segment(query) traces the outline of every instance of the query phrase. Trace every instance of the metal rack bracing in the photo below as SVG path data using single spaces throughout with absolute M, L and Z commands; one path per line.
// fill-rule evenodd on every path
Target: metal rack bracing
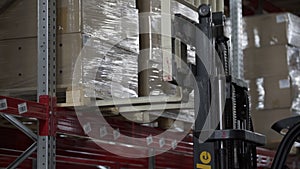
M 37 168 L 42 169 L 49 169 L 47 168 L 55 169 L 55 151 L 56 145 L 55 132 L 55 122 L 54 118 L 55 114 L 54 107 L 56 102 L 54 98 L 55 97 L 56 75 L 56 21 L 56 0 L 37 0 L 38 8 L 38 31 L 37 35 L 38 39 L 38 82 L 38 103 L 7 97 L 1 96 L 1 103 L 0 108 L 1 112 L 1 116 L 7 120 L 23 132 L 35 142 L 29 147 L 13 162 L 6 168 L 10 169 L 17 168 L 19 164 L 20 164 L 36 150 L 37 150 Z M 13 116 L 18 116 L 38 119 L 39 122 L 38 127 L 38 133 L 36 134 Z

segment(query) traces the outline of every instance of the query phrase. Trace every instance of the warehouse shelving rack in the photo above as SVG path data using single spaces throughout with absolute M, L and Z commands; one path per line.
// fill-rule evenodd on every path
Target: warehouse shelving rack
M 38 6 L 38 90 L 38 102 L 34 102 L 10 97 L 0 96 L 0 106 L 1 116 L 10 122 L 34 141 L 23 153 L 10 164 L 7 168 L 15 168 L 33 154 L 33 157 L 37 156 L 37 161 L 36 165 L 38 169 L 54 169 L 56 166 L 56 132 L 64 133 L 68 135 L 84 136 L 85 135 L 80 125 L 77 120 L 74 112 L 57 109 L 55 96 L 56 90 L 55 85 L 56 87 L 56 0 L 37 0 Z M 258 149 L 258 166 L 263 167 L 269 167 L 275 153 L 264 149 Z M 60 156 L 59 161 L 73 162 L 79 164 L 91 164 L 98 165 L 100 158 L 90 159 L 90 156 L 83 156 L 79 158 L 74 158 L 65 156 Z M 15 116 L 27 118 L 34 118 L 38 120 L 38 132 L 36 133 L 20 122 Z M 123 159 L 124 162 L 146 164 L 145 159 L 135 160 Z M 195 10 L 197 9 L 183 0 L 177 0 L 181 3 L 190 7 Z M 192 163 L 192 155 L 191 154 L 184 156 L 191 159 L 188 163 Z M 192 143 L 192 139 L 185 139 L 186 144 Z M 86 152 L 90 152 L 91 150 L 82 148 L 81 151 Z M 154 165 L 155 161 L 151 161 L 148 159 L 149 164 Z M 192 145 L 184 151 L 191 151 Z M 162 165 L 166 166 L 171 163 L 166 162 Z M 72 130 L 64 129 L 69 127 L 71 126 Z M 110 159 L 101 157 L 105 161 Z M 192 164 L 191 166 L 186 166 L 186 168 L 192 168 Z M 120 158 L 116 158 L 113 160 L 120 160 Z M 149 131 L 155 130 L 150 128 L 149 127 Z M 65 117 L 70 117 L 67 121 Z M 64 127 L 62 124 L 69 125 Z M 84 147 L 89 145 L 83 144 Z M 36 155 L 34 152 L 37 150 Z
M 49 155 L 53 155 L 54 158 L 56 154 L 49 154 L 50 147 L 48 146 L 49 142 L 48 137 L 55 137 L 54 132 L 50 133 L 49 127 L 50 121 L 50 107 L 51 100 L 49 96 L 45 95 L 39 97 L 40 103 L 35 102 L 27 101 L 20 99 L 12 98 L 8 97 L 0 96 L 0 100 L 1 104 L 0 103 L 1 116 L 15 126 L 35 142 L 28 148 L 13 162 L 7 167 L 8 169 L 17 167 L 36 150 L 38 151 L 38 158 L 37 162 L 38 162 L 37 166 L 44 168 L 48 168 L 48 162 L 50 159 Z M 34 118 L 38 119 L 39 123 L 39 130 L 37 134 L 30 129 L 16 118 L 13 116 L 17 116 L 30 118 Z
M 55 131 L 54 117 L 56 112 L 54 111 L 56 100 L 55 102 L 56 78 L 56 0 L 37 0 L 38 6 L 38 47 L 37 45 L 38 53 L 38 87 L 37 91 L 38 99 L 37 97 L 38 102 L 33 102 L 7 97 L 1 97 L 1 116 L 5 118 L 32 139 L 35 142 L 12 163 L 7 168 L 16 168 L 21 163 L 37 149 L 37 168 L 42 169 L 55 168 Z M 39 120 L 39 129 L 38 134 L 36 134 L 24 125 L 17 119 L 13 116 L 36 118 Z

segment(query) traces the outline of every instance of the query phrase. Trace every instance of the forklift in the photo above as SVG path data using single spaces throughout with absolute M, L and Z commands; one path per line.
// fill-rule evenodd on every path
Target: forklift
M 229 39 L 224 34 L 224 28 L 225 18 L 223 12 L 212 12 L 210 6 L 206 4 L 201 4 L 198 9 L 199 23 L 193 21 L 180 14 L 176 14 L 172 31 L 178 39 L 184 39 L 196 47 L 196 55 L 202 55 L 201 50 L 209 47 L 198 39 L 203 39 L 197 30 L 195 32 L 193 27 L 197 27 L 209 40 L 224 70 L 224 74 L 223 83 L 219 83 L 219 87 L 223 85 L 225 89 L 219 91 L 219 97 L 224 98 L 225 106 L 219 105 L 221 109 L 214 109 L 211 113 L 218 119 L 216 127 L 207 125 L 207 119 L 210 115 L 210 107 L 215 100 L 212 98 L 214 87 L 208 71 L 200 56 L 196 56 L 196 65 L 189 65 L 196 79 L 199 93 L 194 94 L 202 101 L 200 105 L 195 103 L 195 118 L 195 124 L 193 129 L 194 141 L 194 169 L 257 169 L 257 159 L 256 148 L 265 144 L 265 136 L 254 132 L 254 128 L 252 123 L 248 89 L 247 83 L 242 79 L 238 79 L 232 76 L 229 49 Z M 291 148 L 295 141 L 299 141 L 297 136 L 300 136 L 300 117 L 293 117 L 276 122 L 272 127 L 277 132 L 282 133 L 283 129 L 287 132 L 279 146 L 277 153 L 272 164 L 272 169 L 287 169 L 285 163 Z M 181 47 L 186 52 L 186 44 L 182 44 Z M 208 138 L 204 140 L 201 138 L 204 134 Z M 216 80 L 222 81 L 222 77 Z M 216 120 L 211 117 L 211 121 Z M 212 55 L 206 55 L 207 58 Z

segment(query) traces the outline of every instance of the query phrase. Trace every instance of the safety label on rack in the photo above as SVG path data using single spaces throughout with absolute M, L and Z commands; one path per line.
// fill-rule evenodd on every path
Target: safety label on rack
M 120 137 L 120 133 L 119 129 L 117 129 L 113 131 L 113 135 L 115 141 L 116 140 Z
M 0 102 L 0 110 L 4 110 L 8 108 L 7 105 L 7 100 L 5 99 L 1 99 Z
M 101 138 L 105 137 L 108 133 L 106 127 L 104 126 L 100 128 L 100 136 Z
M 153 144 L 153 140 L 152 135 L 150 135 L 146 138 L 147 143 L 148 147 L 152 142 Z
M 161 149 L 165 144 L 165 140 L 166 139 L 162 138 L 159 140 L 159 145 Z
M 177 140 L 173 140 L 171 144 L 173 151 L 177 146 Z
M 90 123 L 86 123 L 88 124 L 83 125 L 83 129 L 85 133 L 86 134 L 90 133 L 92 131 Z
M 20 103 L 22 104 L 18 104 L 18 110 L 19 114 L 22 114 L 28 112 L 27 105 L 26 103 Z

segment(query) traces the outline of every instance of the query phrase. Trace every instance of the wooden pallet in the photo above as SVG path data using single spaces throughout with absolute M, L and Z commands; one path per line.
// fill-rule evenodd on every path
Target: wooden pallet
M 162 128 L 169 128 L 173 126 L 175 119 L 180 119 L 175 123 L 181 123 L 176 125 L 182 128 L 187 128 L 184 126 L 189 126 L 193 122 L 192 118 L 188 119 L 184 117 L 177 117 L 178 111 L 180 109 L 190 110 L 195 108 L 192 103 L 181 104 L 182 98 L 181 93 L 181 89 L 178 90 L 177 95 L 173 96 L 156 96 L 144 97 L 125 99 L 103 100 L 98 100 L 94 98 L 88 98 L 84 97 L 84 93 L 82 89 L 75 89 L 66 91 L 66 103 L 58 103 L 59 107 L 73 108 L 74 107 L 93 106 L 98 107 L 102 114 L 106 116 L 113 115 L 125 120 L 133 121 L 139 123 L 149 123 L 154 122 L 158 123 L 158 126 Z M 166 113 L 160 114 L 156 112 L 164 112 L 165 110 L 169 110 L 169 114 Z M 173 114 L 170 112 L 174 112 Z
M 12 97 L 17 98 L 19 98 L 31 101 L 37 101 L 37 88 L 35 87 L 29 87 L 25 88 L 18 88 L 10 89 L 0 90 L 0 95 Z M 66 92 L 69 88 L 66 86 L 58 86 L 56 90 L 57 90 L 56 95 L 58 102 L 58 103 L 62 103 L 66 102 Z
M 137 123 L 157 123 L 158 126 L 165 129 L 174 127 L 173 123 L 175 122 L 175 119 L 179 119 L 176 123 L 177 128 L 181 128 L 183 129 L 190 124 L 194 120 L 190 119 L 186 119 L 185 117 L 177 117 L 178 111 L 180 109 L 186 109 L 190 110 L 194 108 L 193 104 L 188 103 L 183 105 L 181 102 L 182 98 L 181 94 L 178 94 L 174 96 L 156 96 L 144 97 L 125 99 L 103 100 L 99 100 L 95 98 L 88 98 L 84 96 L 84 92 L 82 88 L 73 89 L 70 87 L 58 87 L 57 90 L 57 96 L 58 102 L 56 106 L 71 109 L 76 109 L 78 107 L 91 106 L 98 107 L 101 112 L 103 116 L 113 116 L 120 119 L 126 120 L 133 121 Z M 28 88 L 24 89 L 19 89 L 0 91 L 0 95 L 22 98 L 28 100 L 36 101 L 36 88 Z M 160 114 L 157 112 L 163 112 L 166 110 L 170 111 L 167 113 Z M 182 93 L 179 89 L 178 93 Z

